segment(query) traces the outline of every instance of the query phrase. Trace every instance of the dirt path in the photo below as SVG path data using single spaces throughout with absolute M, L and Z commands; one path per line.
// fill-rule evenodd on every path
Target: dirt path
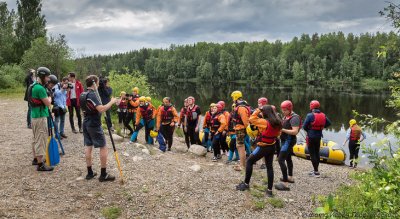
M 121 185 L 117 182 L 111 183 L 101 183 L 96 180 L 87 181 L 83 179 L 86 173 L 82 134 L 73 134 L 70 129 L 68 119 L 66 119 L 66 133 L 69 137 L 62 141 L 66 152 L 54 172 L 48 173 L 37 172 L 32 164 L 31 146 L 32 130 L 25 128 L 26 102 L 7 98 L 0 98 L 0 141 L 2 166 L 0 164 L 0 218 L 103 218 L 102 210 L 109 207 L 115 207 L 121 210 L 121 218 L 302 218 L 313 212 L 316 206 L 312 204 L 318 195 L 327 195 L 340 185 L 351 182 L 348 178 L 348 167 L 321 164 L 322 178 L 308 178 L 307 173 L 311 168 L 311 162 L 294 157 L 295 184 L 291 185 L 291 192 L 281 192 L 274 190 L 276 199 L 284 201 L 284 208 L 275 208 L 262 197 L 256 199 L 262 204 L 257 206 L 254 192 L 237 192 L 234 187 L 244 178 L 242 174 L 234 171 L 230 165 L 225 165 L 226 156 L 218 163 L 211 163 L 211 153 L 205 158 L 199 158 L 189 154 L 182 154 L 174 152 L 161 153 L 149 145 L 151 155 L 144 154 L 139 147 L 125 143 L 118 143 L 117 145 L 126 181 L 125 185 Z M 261 186 L 266 175 L 256 164 L 251 184 Z M 109 143 L 109 171 L 119 177 L 115 161 Z M 98 150 L 94 152 L 94 170 L 100 173 Z M 275 183 L 281 175 L 278 163 L 274 161 Z M 201 165 L 201 171 L 196 172 L 188 168 L 195 164 Z M 143 136 L 139 135 L 139 142 L 143 141 Z M 175 140 L 174 144 L 183 144 L 179 141 Z

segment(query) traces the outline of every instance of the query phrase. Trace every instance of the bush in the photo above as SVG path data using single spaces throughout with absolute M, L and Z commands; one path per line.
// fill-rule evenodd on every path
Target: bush
M 25 76 L 25 73 L 23 69 L 18 65 L 4 65 L 0 67 L 0 89 L 6 89 L 22 87 Z

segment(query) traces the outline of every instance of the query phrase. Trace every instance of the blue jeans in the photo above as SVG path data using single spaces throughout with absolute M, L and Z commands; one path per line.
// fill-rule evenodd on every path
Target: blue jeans
M 57 134 L 64 134 L 64 130 L 65 118 L 65 114 L 62 114 L 56 117 L 55 118 L 55 125 L 58 132 Z

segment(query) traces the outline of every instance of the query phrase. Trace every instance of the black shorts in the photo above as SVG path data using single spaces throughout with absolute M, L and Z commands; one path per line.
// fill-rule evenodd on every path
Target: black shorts
M 106 142 L 104 132 L 102 126 L 92 127 L 85 125 L 83 125 L 83 129 L 84 143 L 85 146 L 93 146 L 96 148 L 100 148 L 106 146 Z

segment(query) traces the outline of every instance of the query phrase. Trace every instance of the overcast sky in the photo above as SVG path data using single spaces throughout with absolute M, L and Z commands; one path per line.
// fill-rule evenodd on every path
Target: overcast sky
M 100 53 L 105 54 L 128 51 L 145 47 L 158 48 L 165 48 L 172 44 L 184 44 L 202 41 L 212 42 L 257 41 L 265 40 L 274 41 L 278 39 L 285 41 L 291 40 L 295 36 L 299 36 L 303 33 L 324 33 L 336 31 L 351 32 L 358 34 L 368 32 L 387 32 L 393 30 L 389 22 L 377 13 L 387 5 L 384 0 L 44 0 L 42 9 L 47 21 L 48 34 L 66 34 L 69 44 L 72 48 L 88 55 Z M 8 8 L 15 8 L 16 0 L 7 0 Z

